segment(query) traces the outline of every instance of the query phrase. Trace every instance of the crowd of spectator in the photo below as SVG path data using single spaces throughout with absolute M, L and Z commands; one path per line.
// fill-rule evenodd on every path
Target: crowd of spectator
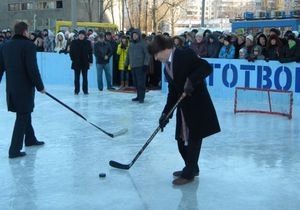
M 244 59 L 253 62 L 256 60 L 276 60 L 282 63 L 293 62 L 300 62 L 300 44 L 299 33 L 296 31 L 290 31 L 282 32 L 273 27 L 268 34 L 261 33 L 253 34 L 238 34 L 225 31 L 222 32 L 209 30 L 201 31 L 194 29 L 172 37 L 176 48 L 192 48 L 198 56 L 202 58 Z M 104 41 L 110 45 L 110 55 L 113 60 L 113 66 L 112 85 L 118 85 L 122 87 L 127 87 L 131 82 L 130 66 L 125 65 L 126 58 L 131 41 L 131 33 L 133 29 L 131 29 L 125 33 L 121 31 L 117 33 L 106 32 L 104 33 L 98 33 L 90 29 L 86 33 L 86 39 L 89 40 L 93 48 L 99 49 L 99 43 Z M 70 53 L 71 42 L 78 37 L 77 31 L 69 32 L 69 31 L 54 33 L 47 29 L 40 31 L 32 32 L 30 38 L 35 43 L 38 52 Z M 147 87 L 159 87 L 161 71 L 161 63 L 150 57 L 148 66 L 146 66 L 147 70 Z M 13 33 L 8 29 L 0 31 L 0 43 L 5 42 L 11 38 Z M 168 33 L 153 33 L 148 36 L 142 33 L 141 37 L 146 44 L 152 40 L 155 35 L 160 34 L 170 37 Z M 108 45 L 101 44 L 106 47 Z

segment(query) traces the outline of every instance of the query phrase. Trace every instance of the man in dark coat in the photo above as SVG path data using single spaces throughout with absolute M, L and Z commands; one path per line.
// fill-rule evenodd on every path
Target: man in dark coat
M 107 42 L 105 41 L 103 33 L 100 33 L 94 46 L 94 53 L 96 60 L 97 76 L 98 90 L 101 91 L 103 90 L 103 81 L 102 74 L 104 69 L 106 79 L 107 87 L 108 90 L 115 90 L 112 86 L 112 76 L 110 70 L 109 62 L 110 58 L 113 55 L 111 45 Z
M 7 41 L 0 49 L 0 81 L 5 70 L 6 72 L 6 87 L 8 111 L 16 112 L 16 118 L 9 153 L 9 158 L 13 158 L 25 156 L 26 152 L 21 152 L 24 138 L 25 136 L 25 146 L 43 145 L 45 143 L 36 139 L 31 122 L 31 112 L 33 112 L 34 107 L 35 87 L 40 93 L 45 93 L 44 86 L 38 69 L 36 57 L 36 46 L 29 40 L 28 25 L 23 22 L 18 22 L 14 28 L 15 34 L 10 41 Z
M 177 117 L 176 130 L 176 135 L 175 137 L 178 143 L 178 149 L 185 163 L 185 167 L 180 171 L 176 171 L 172 174 L 177 177 L 173 182 L 174 185 L 181 185 L 193 181 L 194 177 L 199 175 L 198 159 L 200 154 L 202 139 L 220 131 L 220 128 L 215 110 L 206 85 L 205 79 L 212 71 L 212 69 L 208 62 L 198 57 L 192 49 L 177 49 L 173 47 L 172 39 L 166 38 L 162 36 L 156 36 L 153 41 L 148 47 L 150 54 L 154 55 L 155 59 L 159 60 L 166 64 L 165 75 L 169 85 L 168 84 L 169 91 L 166 104 L 161 115 L 159 123 L 162 130 L 169 121 L 166 116 L 182 95 L 184 98 L 177 108 L 176 119 Z
M 70 51 L 70 57 L 72 61 L 72 65 L 71 67 L 74 71 L 74 84 L 75 88 L 74 92 L 77 96 L 80 91 L 80 72 L 82 75 L 83 80 L 82 85 L 82 89 L 84 93 L 84 94 L 88 94 L 88 70 L 93 62 L 93 53 L 91 43 L 90 41 L 86 39 L 86 33 L 84 30 L 80 30 L 82 31 L 79 31 L 78 39 L 74 40 L 71 42 Z

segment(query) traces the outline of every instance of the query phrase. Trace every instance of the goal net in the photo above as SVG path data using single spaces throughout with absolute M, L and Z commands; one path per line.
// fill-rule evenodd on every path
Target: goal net
M 251 112 L 254 113 L 262 113 L 278 115 L 287 116 L 290 120 L 292 117 L 292 113 L 293 93 L 292 91 L 276 90 L 268 89 L 248 88 L 236 87 L 235 91 L 234 106 L 234 113 L 244 112 L 247 113 Z

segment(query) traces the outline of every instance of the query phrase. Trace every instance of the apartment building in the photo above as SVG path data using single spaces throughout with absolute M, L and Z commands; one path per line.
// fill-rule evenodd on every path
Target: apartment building
M 71 20 L 71 0 L 0 0 L 0 29 L 7 28 L 12 28 L 16 21 L 24 21 L 28 23 L 31 31 L 35 30 L 50 29 L 54 30 L 56 20 Z M 88 6 L 91 6 L 93 8 L 99 8 L 99 1 L 92 1 L 92 5 L 87 5 L 88 1 L 84 0 L 77 0 L 77 21 L 89 21 L 90 18 L 93 21 L 99 20 L 99 10 L 92 10 L 88 14 Z

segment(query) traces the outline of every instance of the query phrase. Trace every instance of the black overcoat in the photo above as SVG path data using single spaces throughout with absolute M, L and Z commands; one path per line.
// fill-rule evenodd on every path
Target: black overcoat
M 70 57 L 72 61 L 72 65 L 71 68 L 75 70 L 79 70 L 82 69 L 86 70 L 89 69 L 90 62 L 91 63 L 93 63 L 93 52 L 92 48 L 91 43 L 90 41 L 85 39 L 83 40 L 76 39 L 78 40 L 72 40 L 70 47 Z
M 180 141 L 181 137 L 181 124 L 182 126 L 181 110 L 183 111 L 184 117 L 189 130 L 189 138 L 193 140 L 198 140 L 219 132 L 220 128 L 215 109 L 206 86 L 205 78 L 212 72 L 212 68 L 206 60 L 200 58 L 190 49 L 176 49 L 173 55 L 172 64 L 174 79 L 172 80 L 166 72 L 164 72 L 169 83 L 169 91 L 166 104 L 163 113 L 167 113 L 173 107 L 184 91 L 184 86 L 187 78 L 189 78 L 192 83 L 194 90 L 191 96 L 187 96 L 179 105 L 177 109 L 176 120 L 177 118 L 176 129 L 176 134 L 175 138 Z
M 33 111 L 34 106 L 35 88 L 39 91 L 43 90 L 44 87 L 39 71 L 36 58 L 36 47 L 33 42 L 26 37 L 19 35 L 14 35 L 12 39 L 4 44 L 1 48 L 0 55 L 1 72 L 6 71 L 6 84 L 7 102 L 8 110 L 13 112 L 24 113 L 28 113 Z

